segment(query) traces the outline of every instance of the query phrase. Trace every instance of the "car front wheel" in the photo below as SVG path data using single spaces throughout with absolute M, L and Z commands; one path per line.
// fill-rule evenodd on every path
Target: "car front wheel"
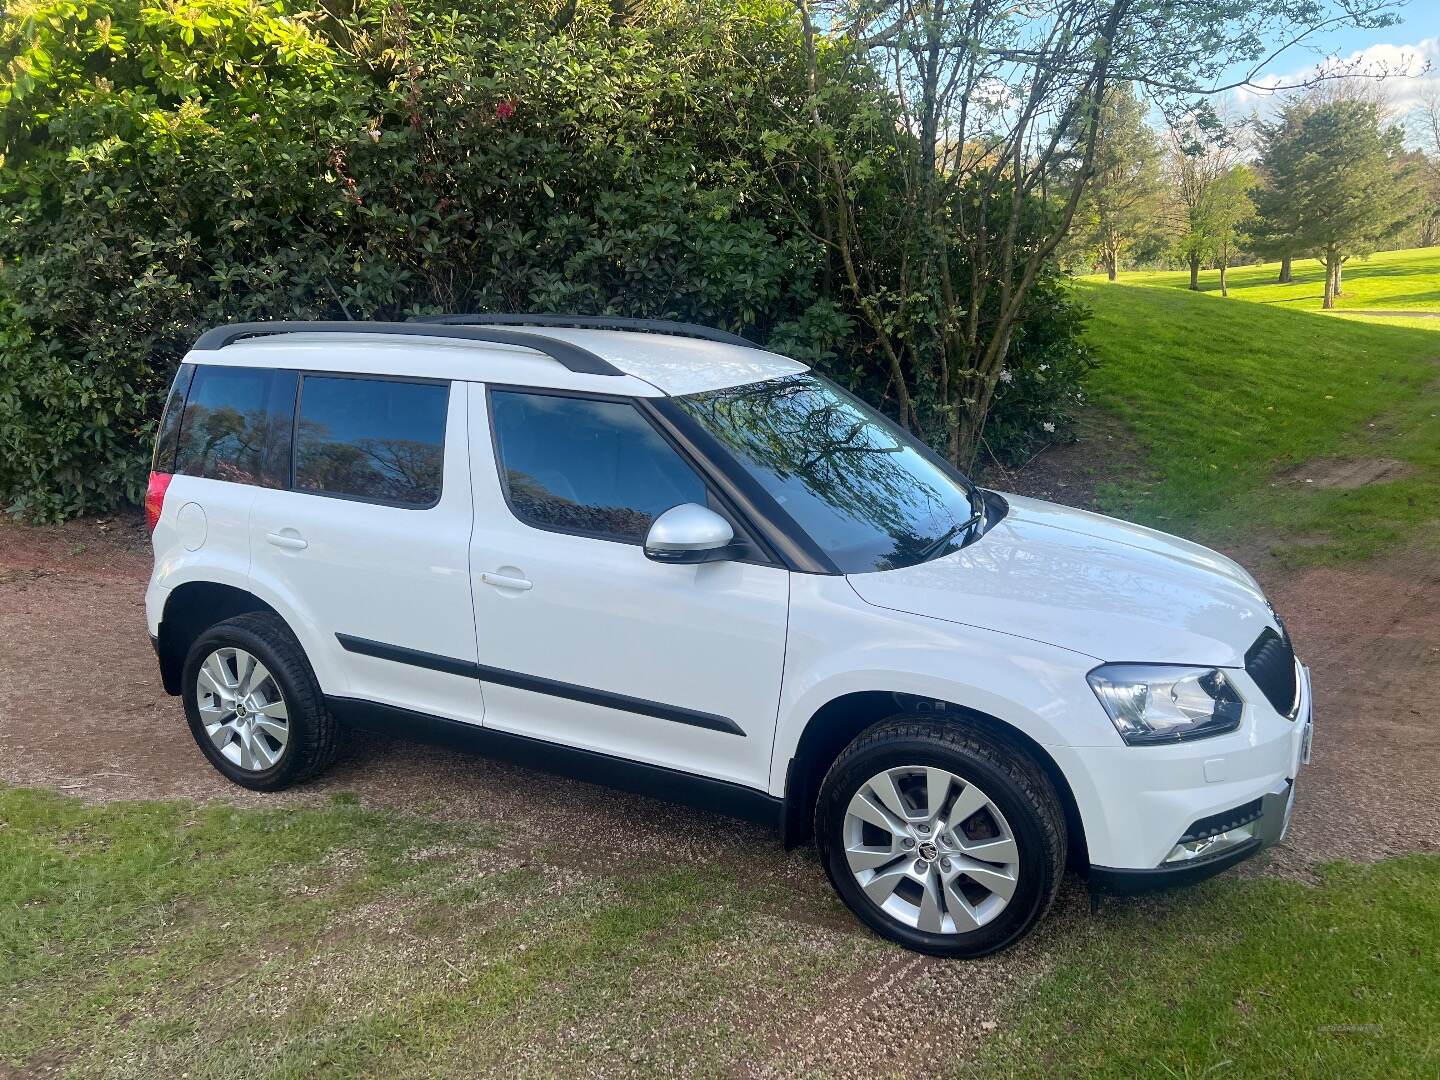
M 922 952 L 960 958 L 980 957 L 1012 944 L 1031 929 L 1051 905 L 1063 874 L 1066 845 L 1064 813 L 1054 787 L 1042 769 L 1020 748 L 965 721 L 898 716 L 863 732 L 838 757 L 822 783 L 816 809 L 816 832 L 827 873 L 840 896 L 865 923 L 885 937 Z

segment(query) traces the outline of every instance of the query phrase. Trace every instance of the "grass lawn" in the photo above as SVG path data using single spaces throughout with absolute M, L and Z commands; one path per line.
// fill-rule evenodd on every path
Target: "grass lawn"
M 1126 274 L 1116 284 L 1089 278 L 1079 284 L 1080 297 L 1095 311 L 1088 335 L 1102 362 L 1088 384 L 1094 403 L 1124 420 L 1148 452 L 1150 471 L 1121 479 L 1102 494 L 1107 510 L 1216 543 L 1258 533 L 1279 537 L 1280 553 L 1296 561 L 1332 561 L 1369 556 L 1433 518 L 1440 501 L 1440 320 L 1325 316 L 1277 300 L 1275 288 L 1272 267 L 1245 268 L 1229 299 L 1176 286 L 1176 274 Z M 1388 254 L 1354 266 L 1346 280 L 1368 306 L 1440 307 L 1440 248 Z M 1291 476 L 1288 471 L 1320 458 L 1391 459 L 1403 463 L 1389 480 L 1349 490 L 1306 484 L 1304 470 Z
M 171 802 L 119 803 L 93 807 L 47 792 L 0 788 L 0 1071 L 55 1063 L 77 1076 L 188 1077 L 525 1073 L 554 1075 L 584 1071 L 600 1060 L 641 1075 L 671 1075 L 683 1063 L 712 1074 L 732 1071 L 756 1054 L 767 1032 L 754 1010 L 769 1015 L 779 1001 L 819 999 L 828 984 L 823 976 L 867 969 L 884 947 L 861 934 L 810 944 L 763 914 L 765 905 L 788 901 L 782 883 L 739 879 L 731 869 L 670 867 L 646 854 L 597 874 L 500 852 L 488 830 L 363 810 L 349 798 L 319 809 L 242 809 Z
M 1440 313 L 1440 247 L 1378 253 L 1366 260 L 1353 259 L 1344 267 L 1343 294 L 1337 298 L 1337 311 L 1389 309 Z M 1292 267 L 1293 282 L 1286 285 L 1277 285 L 1278 263 L 1233 268 L 1227 274 L 1230 297 L 1297 310 L 1322 310 L 1324 278 L 1323 266 L 1315 259 L 1297 260 Z M 1190 276 L 1187 271 L 1121 275 L 1123 280 L 1188 290 Z M 1206 270 L 1200 274 L 1201 291 L 1219 296 L 1219 270 Z
M 1412 855 L 1362 867 L 1346 863 L 1329 867 L 1317 887 L 1277 881 L 1217 882 L 1110 913 L 1026 1002 L 1022 1020 L 985 1044 L 978 1059 L 957 1070 L 962 1076 L 1239 1076 L 1435 1076 L 1440 1067 L 1440 857 Z

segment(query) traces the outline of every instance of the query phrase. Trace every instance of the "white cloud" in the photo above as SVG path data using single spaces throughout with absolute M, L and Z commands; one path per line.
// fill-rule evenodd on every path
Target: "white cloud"
M 1264 75 L 1255 79 L 1257 86 L 1241 88 L 1234 93 L 1234 104 L 1240 112 L 1262 107 L 1276 96 L 1273 88 L 1281 88 L 1303 82 L 1325 72 L 1352 72 L 1355 78 L 1369 77 L 1381 87 L 1396 117 L 1403 116 L 1416 108 L 1426 93 L 1440 93 L 1440 36 L 1423 39 L 1415 44 L 1377 44 L 1343 57 L 1332 56 L 1313 64 L 1290 72 Z

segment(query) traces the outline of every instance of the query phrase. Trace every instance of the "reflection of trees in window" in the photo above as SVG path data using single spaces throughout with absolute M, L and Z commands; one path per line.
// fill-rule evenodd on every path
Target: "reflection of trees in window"
M 350 442 L 333 440 L 329 426 L 316 421 L 302 419 L 297 437 L 295 471 L 297 489 L 353 495 L 412 505 L 432 505 L 439 500 L 443 467 L 443 446 L 415 440 L 363 438 Z
M 798 375 L 761 383 L 713 391 L 682 399 L 678 402 L 743 459 L 782 484 L 795 479 L 813 496 L 838 514 L 869 525 L 890 538 L 894 547 L 887 553 L 875 553 L 880 567 L 907 565 L 959 545 L 934 546 L 957 522 L 960 496 L 952 482 L 888 429 L 810 376 Z M 958 520 L 969 515 L 965 507 Z
M 629 507 L 588 505 L 556 494 L 529 475 L 516 469 L 506 469 L 510 501 L 518 517 L 530 523 L 551 527 L 603 534 L 628 540 L 643 541 L 653 520 L 651 514 Z
M 232 406 L 211 407 L 191 403 L 185 410 L 176 457 L 176 471 L 185 474 L 254 485 L 283 486 L 284 476 L 267 476 L 264 466 L 267 447 L 288 438 L 289 418 L 277 416 L 260 409 L 243 412 Z

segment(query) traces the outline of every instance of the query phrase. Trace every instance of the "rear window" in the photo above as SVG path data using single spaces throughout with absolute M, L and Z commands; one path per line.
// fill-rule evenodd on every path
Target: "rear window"
M 267 487 L 284 487 L 287 483 L 296 372 L 283 370 L 202 366 L 196 367 L 183 413 L 175 453 L 175 471 L 181 474 Z
M 362 377 L 305 375 L 301 389 L 299 419 L 295 437 L 294 486 L 296 490 L 415 508 L 431 507 L 440 501 L 444 439 L 449 393 L 449 384 Z

